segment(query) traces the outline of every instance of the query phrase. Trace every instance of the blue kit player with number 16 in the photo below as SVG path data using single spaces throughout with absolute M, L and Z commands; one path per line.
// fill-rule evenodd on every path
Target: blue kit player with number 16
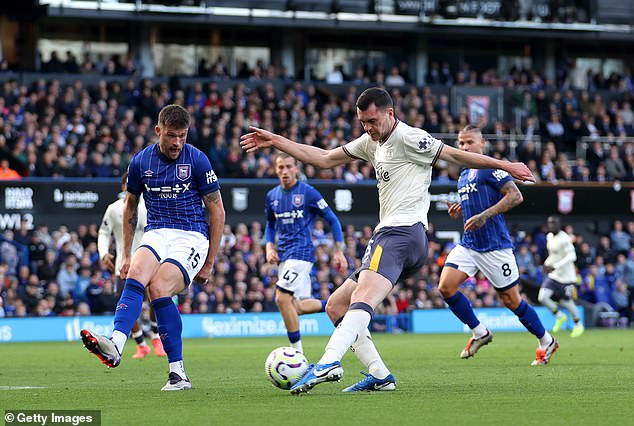
M 160 111 L 155 131 L 159 139 L 158 143 L 148 146 L 133 157 L 128 170 L 127 194 L 123 214 L 123 255 L 120 275 L 126 282 L 115 312 L 114 330 L 110 339 L 81 329 L 81 337 L 85 347 L 106 365 L 113 368 L 119 365 L 124 345 L 135 321 L 140 314 L 146 286 L 156 315 L 158 332 L 169 361 L 169 380 L 162 390 L 169 391 L 191 389 L 191 384 L 184 371 L 182 352 L 182 322 L 178 310 L 170 297 L 182 291 L 194 281 L 205 284 L 209 281 L 224 225 L 225 214 L 217 178 L 206 155 L 186 142 L 191 119 L 188 112 L 178 105 L 168 105 Z M 147 225 L 138 249 L 131 255 L 132 242 L 137 222 L 137 207 L 142 193 L 147 209 Z
M 517 287 L 519 276 L 517 264 L 512 250 L 513 246 L 502 214 L 524 201 L 521 193 L 507 172 L 502 170 L 482 169 L 463 169 L 458 182 L 458 193 L 460 197 L 460 203 L 449 205 L 448 212 L 452 218 L 457 219 L 462 216 L 464 223 L 464 232 L 461 242 L 448 255 L 440 277 L 439 290 L 452 312 L 472 330 L 473 336 L 461 354 L 464 359 L 474 356 L 479 349 L 493 340 L 493 334 L 477 319 L 467 298 L 458 289 L 463 281 L 481 271 L 493 285 L 504 305 L 516 315 L 527 330 L 537 337 L 539 341 L 535 359 L 531 365 L 546 365 L 560 344 L 546 331 L 535 311 L 521 296 Z M 460 150 L 478 154 L 482 154 L 485 142 L 480 129 L 474 126 L 467 126 L 458 134 L 458 143 Z

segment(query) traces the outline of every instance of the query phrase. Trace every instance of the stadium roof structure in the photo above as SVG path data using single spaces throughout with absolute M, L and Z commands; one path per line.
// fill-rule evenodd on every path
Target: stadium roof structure
M 81 1 L 69 0 L 39 0 L 40 5 L 46 5 L 46 16 L 55 18 L 120 20 L 144 22 L 181 22 L 186 15 L 188 25 L 207 25 L 212 24 L 331 29 L 426 33 L 432 31 L 437 34 L 457 31 L 464 34 L 503 31 L 509 35 L 522 35 L 530 31 L 531 37 L 575 37 L 599 39 L 631 39 L 634 35 L 634 24 L 600 24 L 593 21 L 572 23 L 542 22 L 535 20 L 521 20 L 507 21 L 494 16 L 445 18 L 423 7 L 424 2 L 420 1 L 420 12 L 402 14 L 393 7 L 379 7 L 393 2 L 374 2 L 365 0 L 313 1 L 263 0 L 259 1 L 245 0 L 167 0 L 150 2 L 139 0 L 118 1 L 114 0 Z

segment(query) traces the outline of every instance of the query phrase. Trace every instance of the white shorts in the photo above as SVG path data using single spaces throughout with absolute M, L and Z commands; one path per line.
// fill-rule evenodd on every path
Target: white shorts
M 445 262 L 445 266 L 453 267 L 472 277 L 480 270 L 498 291 L 503 291 L 518 283 L 519 277 L 519 273 L 515 257 L 511 248 L 486 252 L 478 252 L 464 247 L 460 245 L 456 245 L 451 251 L 447 257 Z
M 278 280 L 277 285 L 281 290 L 291 294 L 298 299 L 312 298 L 310 273 L 314 264 L 310 262 L 292 259 L 289 259 L 280 263 L 278 271 Z
M 189 285 L 201 269 L 206 260 L 209 247 L 209 240 L 203 235 L 198 232 L 163 228 L 161 229 L 151 230 L 144 233 L 139 247 L 146 247 L 152 251 L 160 263 L 170 262 L 179 267 L 184 276 L 185 286 Z

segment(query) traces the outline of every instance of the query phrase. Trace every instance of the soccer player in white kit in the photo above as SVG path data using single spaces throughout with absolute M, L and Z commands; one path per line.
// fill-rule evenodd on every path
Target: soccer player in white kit
M 549 274 L 541 287 L 538 297 L 539 302 L 557 316 L 553 332 L 558 332 L 567 319 L 567 315 L 559 310 L 558 306 L 553 297 L 559 297 L 559 304 L 568 310 L 572 316 L 575 324 L 571 333 L 571 337 L 579 337 L 584 331 L 584 327 L 580 321 L 577 307 L 574 301 L 576 297 L 576 285 L 577 277 L 575 265 L 576 253 L 570 237 L 561 227 L 560 220 L 558 216 L 550 216 L 547 220 L 547 225 L 549 232 L 547 236 L 547 248 L 549 255 L 544 262 L 544 270 Z
M 425 263 L 427 252 L 425 229 L 430 201 L 428 189 L 431 182 L 433 164 L 439 159 L 472 168 L 503 169 L 515 178 L 525 181 L 534 181 L 531 171 L 523 163 L 513 163 L 462 151 L 445 145 L 421 129 L 414 128 L 395 118 L 392 98 L 385 89 L 376 87 L 365 90 L 357 100 L 357 115 L 366 133 L 346 145 L 329 150 L 297 143 L 262 129 L 251 127 L 252 132 L 241 136 L 241 146 L 250 153 L 263 148 L 273 147 L 287 153 L 301 161 L 322 168 L 330 168 L 359 159 L 371 162 L 376 172 L 380 209 L 379 214 L 380 220 L 366 249 L 361 268 L 356 274 L 357 284 L 351 290 L 349 308 L 333 333 L 321 358 L 290 391 L 295 394 L 307 392 L 319 383 L 340 380 L 344 373 L 340 361 L 347 349 L 360 339 L 364 339 L 375 308 L 385 299 L 401 276 L 405 277 L 417 271 Z M 361 380 L 375 381 L 373 387 L 381 387 L 384 382 L 377 376 Z
M 99 228 L 97 245 L 100 258 L 114 277 L 115 292 L 119 298 L 125 282 L 119 275 L 123 254 L 123 214 L 125 194 L 127 187 L 127 171 L 122 175 L 121 184 L 122 192 L 118 200 L 110 204 L 106 209 Z M 139 319 L 133 326 L 131 335 L 137 344 L 137 350 L 132 357 L 136 359 L 144 358 L 152 351 L 145 341 Z M 132 244 L 132 253 L 138 248 L 147 222 L 147 211 L 141 198 L 138 208 L 138 221 Z M 150 316 L 151 324 L 150 337 L 156 356 L 166 356 L 159 335 L 154 311 L 150 304 Z M 113 255 L 109 252 L 110 242 L 114 236 L 116 255 L 113 263 Z

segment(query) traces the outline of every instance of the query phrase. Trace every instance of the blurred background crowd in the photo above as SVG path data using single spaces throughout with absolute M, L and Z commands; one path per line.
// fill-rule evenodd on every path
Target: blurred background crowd
M 200 64 L 200 79 L 189 79 L 186 87 L 178 79 L 162 80 L 140 79 L 133 60 L 114 57 L 102 64 L 94 64 L 88 58 L 79 65 L 70 54 L 64 63 L 54 56 L 42 66 L 44 70 L 73 73 L 89 70 L 98 74 L 131 75 L 127 80 L 95 80 L 94 84 L 86 85 L 79 79 L 65 85 L 54 79 L 42 78 L 27 86 L 12 78 L 9 69 L 0 70 L 0 156 L 3 160 L 1 177 L 118 177 L 125 171 L 132 155 L 154 140 L 154 119 L 164 105 L 175 103 L 185 106 L 195 119 L 187 140 L 207 153 L 220 177 L 257 178 L 274 176 L 270 152 L 244 154 L 239 147 L 239 137 L 252 125 L 267 128 L 302 143 L 328 148 L 336 147 L 362 134 L 362 129 L 356 117 L 355 102 L 359 89 L 371 84 L 384 84 L 393 95 L 397 117 L 442 138 L 447 143 L 453 144 L 457 132 L 472 120 L 466 108 L 455 108 L 450 96 L 431 90 L 441 86 L 488 86 L 513 88 L 512 117 L 505 121 L 480 122 L 490 140 L 489 155 L 527 162 L 538 181 L 634 181 L 634 113 L 632 109 L 633 79 L 629 71 L 607 75 L 578 69 L 572 60 L 561 65 L 556 81 L 547 79 L 537 71 L 512 68 L 508 75 L 499 75 L 494 68 L 476 73 L 466 62 L 459 70 L 450 69 L 447 63 L 432 62 L 426 77 L 427 86 L 418 87 L 411 84 L 406 64 L 386 70 L 382 66 L 357 68 L 354 75 L 344 75 L 341 67 L 336 67 L 323 82 L 302 82 L 290 79 L 283 68 L 258 63 L 254 68 L 245 67 L 237 76 L 229 76 L 220 57 L 212 65 Z M 352 164 L 329 170 L 303 169 L 307 178 L 332 179 L 355 182 L 374 178 L 370 164 Z M 456 180 L 458 171 L 440 163 L 434 178 L 438 183 Z M 513 147 L 508 142 L 510 136 L 515 141 Z

